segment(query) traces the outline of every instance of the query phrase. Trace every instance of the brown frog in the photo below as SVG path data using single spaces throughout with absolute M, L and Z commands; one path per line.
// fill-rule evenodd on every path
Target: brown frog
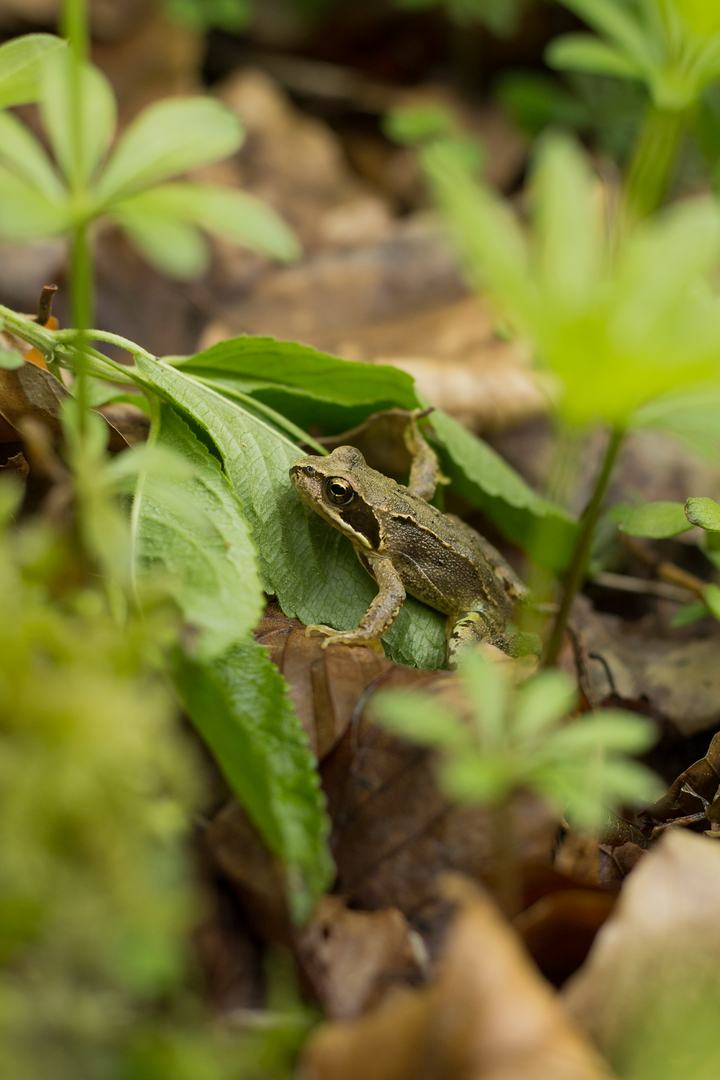
M 351 541 L 360 562 L 377 583 L 380 590 L 355 630 L 341 631 L 318 627 L 329 634 L 323 646 L 338 643 L 375 646 L 396 618 L 408 593 L 447 616 L 448 664 L 454 667 L 465 646 L 487 641 L 513 656 L 536 650 L 535 636 L 505 632 L 516 602 L 527 597 L 527 590 L 508 563 L 488 541 L 455 516 L 444 514 L 429 502 L 439 482 L 444 482 L 435 453 L 420 432 L 415 415 L 411 415 L 404 437 L 413 459 L 407 487 L 369 467 L 360 451 L 351 446 L 340 446 L 327 456 L 310 456 L 299 459 L 290 469 L 290 479 L 303 500 Z

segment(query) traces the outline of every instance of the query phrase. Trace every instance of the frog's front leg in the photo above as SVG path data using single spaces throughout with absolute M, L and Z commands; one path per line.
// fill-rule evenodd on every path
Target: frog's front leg
M 378 584 L 380 590 L 355 629 L 348 631 L 330 631 L 322 644 L 323 649 L 332 644 L 360 645 L 374 648 L 383 634 L 387 632 L 397 616 L 405 599 L 406 593 L 401 578 L 389 559 L 366 551 L 357 551 L 358 558 Z M 326 627 L 318 628 L 327 631 Z
M 466 611 L 449 616 L 446 625 L 448 668 L 455 669 L 468 651 L 484 643 L 492 644 L 511 657 L 515 658 L 530 655 L 540 656 L 542 644 L 537 634 L 517 631 L 498 631 L 493 611 L 480 605 L 475 609 Z
M 415 495 L 429 501 L 433 498 L 438 483 L 444 484 L 449 483 L 448 479 L 442 475 L 437 456 L 420 431 L 417 421 L 417 414 L 412 414 L 404 433 L 404 441 L 412 457 L 409 480 L 407 487 Z M 420 414 L 420 409 L 415 411 Z

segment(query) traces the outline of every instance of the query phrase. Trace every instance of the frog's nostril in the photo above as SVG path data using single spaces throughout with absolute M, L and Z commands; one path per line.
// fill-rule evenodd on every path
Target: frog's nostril
M 316 474 L 316 469 L 312 466 L 308 465 L 303 467 L 303 471 L 307 476 L 311 477 Z

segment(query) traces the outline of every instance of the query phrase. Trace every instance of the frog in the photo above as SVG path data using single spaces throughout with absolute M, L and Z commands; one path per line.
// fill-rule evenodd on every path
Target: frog
M 536 636 L 506 630 L 517 602 L 528 600 L 528 590 L 507 561 L 489 541 L 459 518 L 442 512 L 431 501 L 439 484 L 448 482 L 441 472 L 437 456 L 421 431 L 418 422 L 421 411 L 410 412 L 404 438 L 412 459 L 407 486 L 371 468 L 358 448 L 347 445 L 337 447 L 327 456 L 313 455 L 300 458 L 290 467 L 290 479 L 301 499 L 352 543 L 359 561 L 378 586 L 378 592 L 355 629 L 341 631 L 324 626 L 308 627 L 326 634 L 323 647 L 338 644 L 370 646 L 380 651 L 379 641 L 395 621 L 408 594 L 446 615 L 447 661 L 450 668 L 457 667 L 468 649 L 487 642 L 512 657 L 537 651 Z

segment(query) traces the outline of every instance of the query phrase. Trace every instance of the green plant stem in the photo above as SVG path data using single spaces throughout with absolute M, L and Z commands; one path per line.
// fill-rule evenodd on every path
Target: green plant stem
M 651 103 L 648 107 L 625 177 L 622 199 L 623 221 L 626 227 L 652 213 L 662 205 L 671 181 L 679 144 L 686 125 L 687 111 L 673 111 L 659 108 Z
M 212 379 L 200 377 L 200 381 L 209 387 L 244 403 L 265 416 L 299 442 L 304 443 L 321 455 L 326 456 L 329 451 L 301 428 L 269 406 L 250 395 Z
M 612 429 L 601 468 L 592 497 L 580 521 L 580 531 L 571 562 L 566 575 L 563 598 L 543 660 L 543 667 L 555 666 L 562 645 L 569 614 L 573 601 L 583 582 L 591 547 L 594 530 L 599 518 L 610 478 L 625 432 L 623 427 L 616 426 Z
M 512 812 L 512 798 L 504 798 L 492 806 L 493 858 L 493 873 L 496 899 L 501 909 L 508 919 L 512 919 L 520 912 L 522 904 L 522 886 L 520 869 L 515 848 L 515 835 Z

